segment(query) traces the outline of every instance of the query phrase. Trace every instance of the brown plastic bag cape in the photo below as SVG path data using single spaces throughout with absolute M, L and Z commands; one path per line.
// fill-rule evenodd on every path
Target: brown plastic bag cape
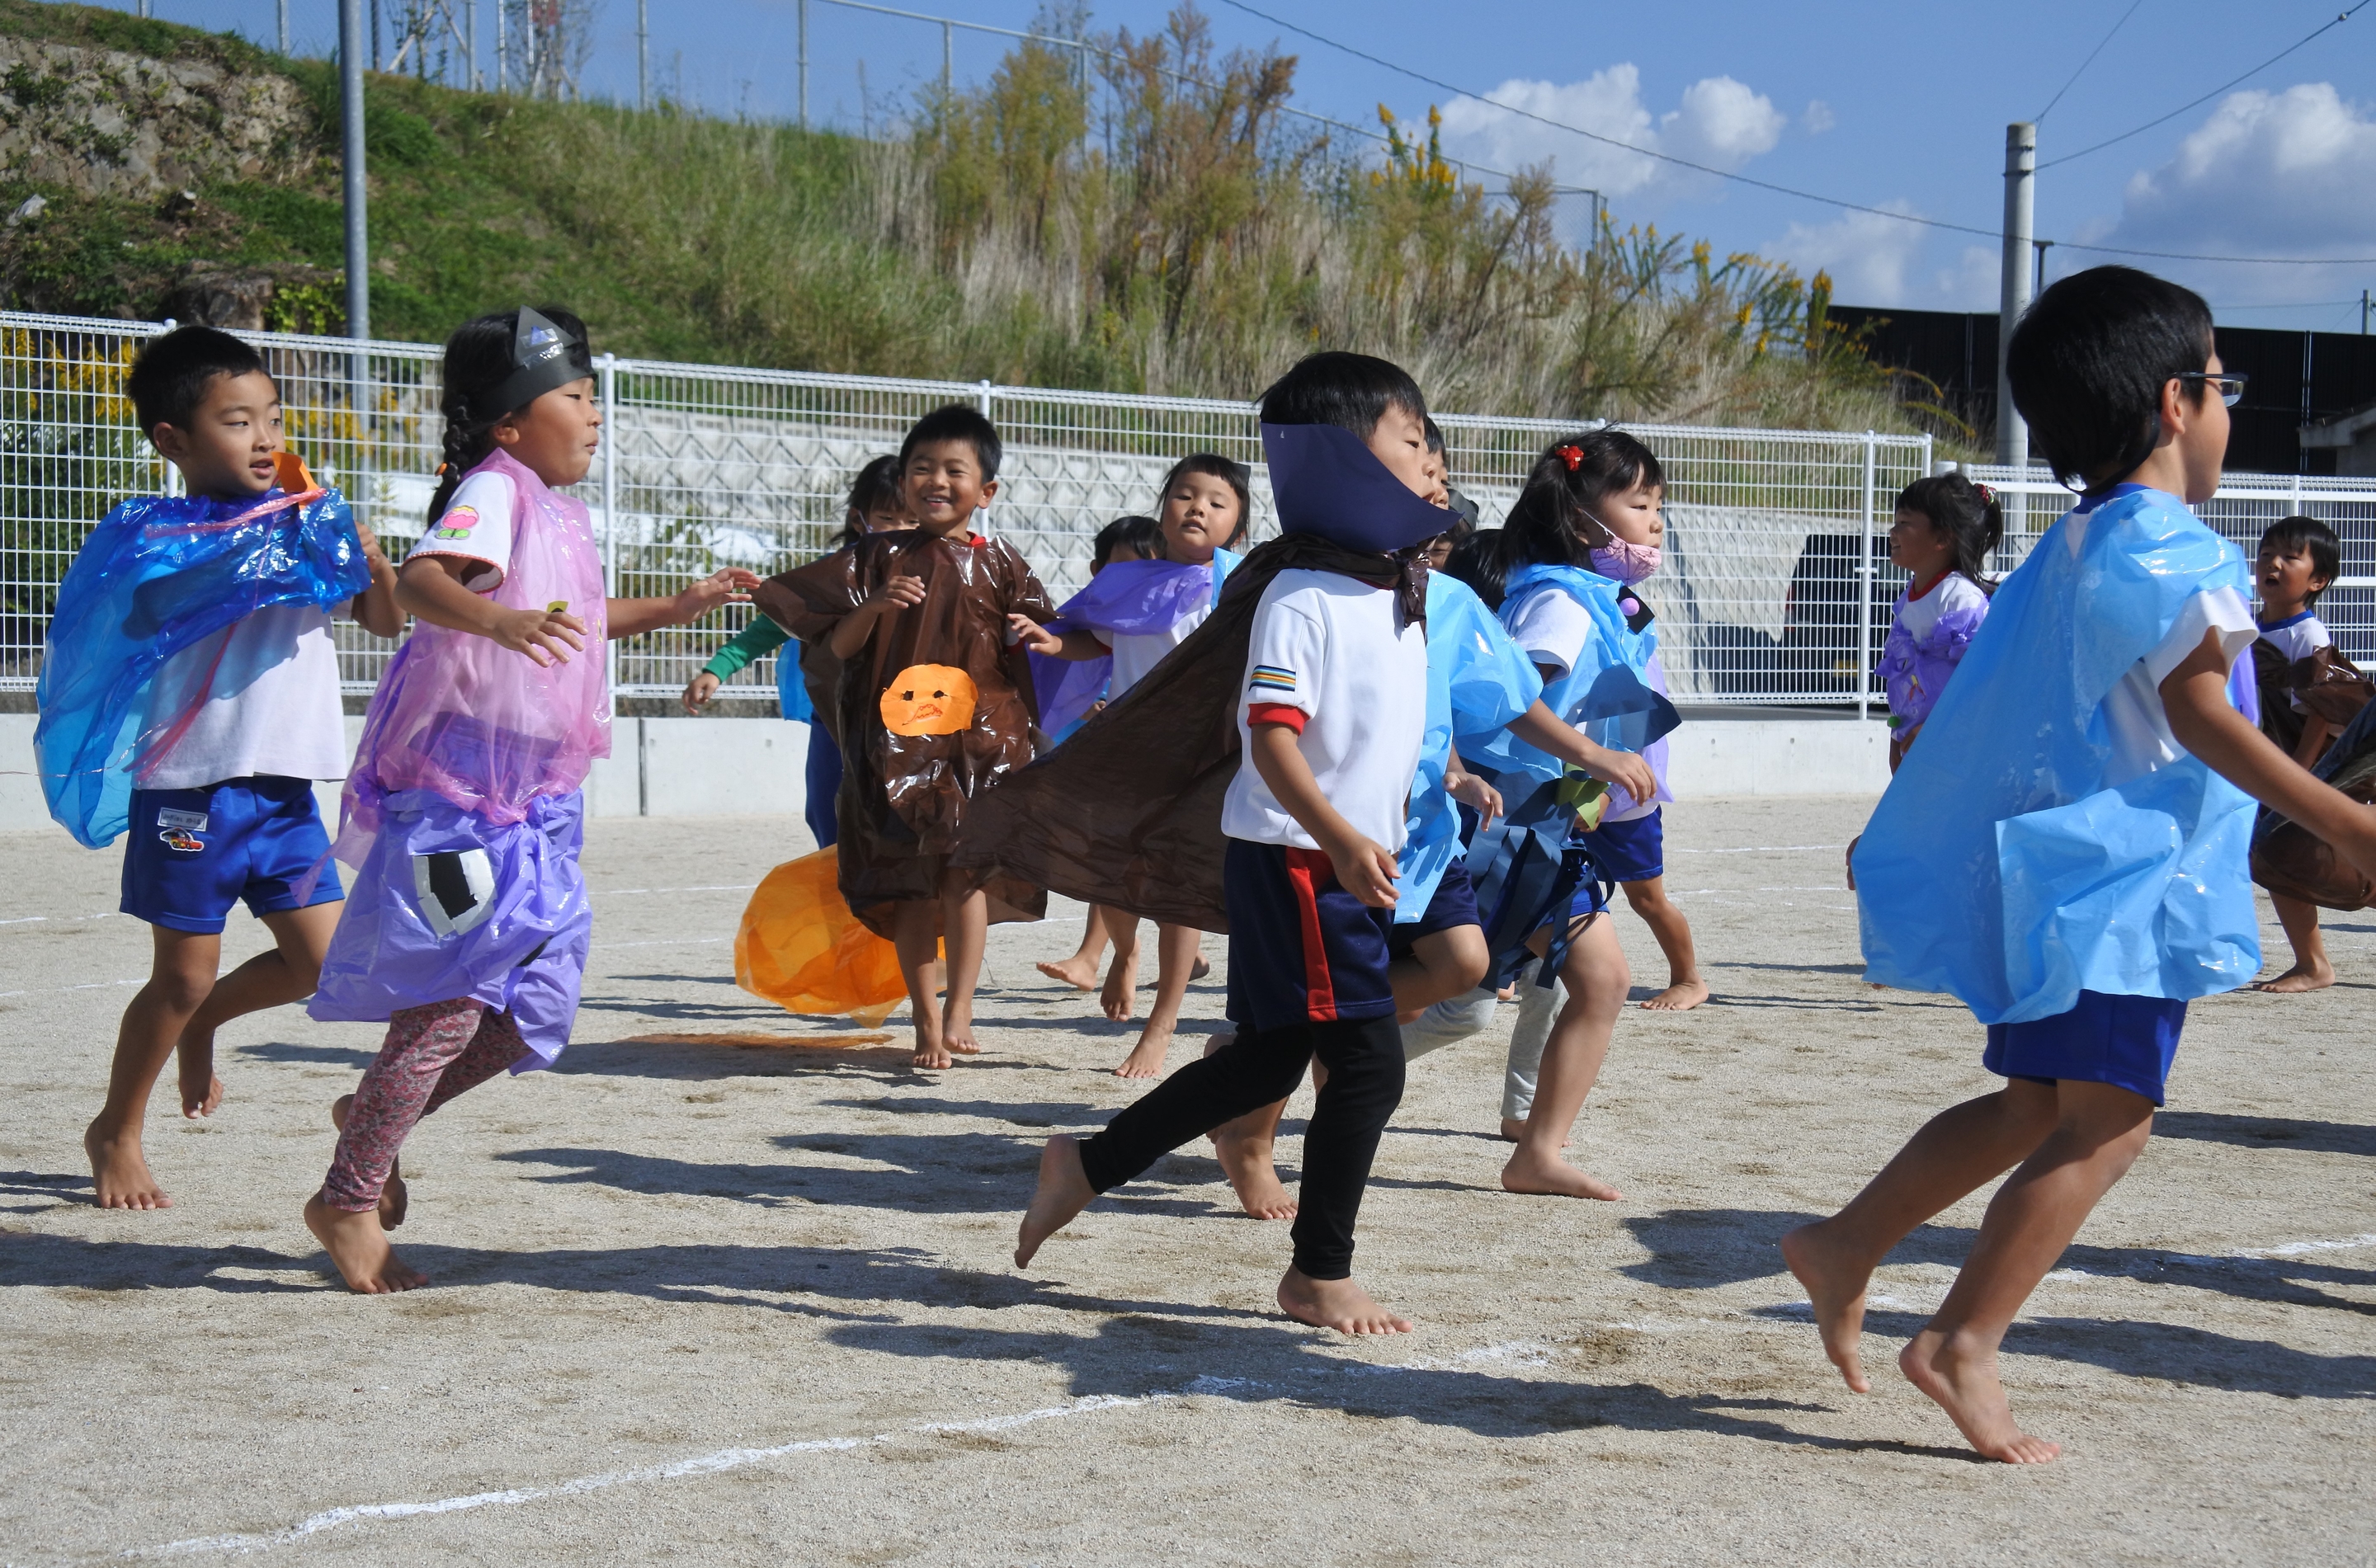
M 911 530 L 871 535 L 843 551 L 768 580 L 753 595 L 759 609 L 803 642 L 803 674 L 821 719 L 842 747 L 845 773 L 837 801 L 840 891 L 855 916 L 878 935 L 888 936 L 897 903 L 937 900 L 944 867 L 970 813 L 992 785 L 1032 760 L 1033 691 L 1024 652 L 1006 642 L 1010 612 L 1045 623 L 1056 609 L 1020 553 L 1004 540 L 941 537 Z M 826 646 L 838 623 L 895 575 L 913 577 L 924 585 L 924 600 L 879 618 L 863 648 L 848 662 L 834 660 Z M 1045 889 L 1026 880 L 993 873 L 980 879 L 993 921 L 1039 920 L 1045 912 Z
M 743 913 L 734 943 L 737 985 L 797 1015 L 848 1016 L 869 1027 L 878 1025 L 908 997 L 893 944 L 871 932 L 851 914 L 837 885 L 838 854 L 829 847 L 776 868 L 761 882 Z
M 2252 880 L 2273 892 L 2336 910 L 2358 910 L 2376 903 L 2376 886 L 2350 861 L 2300 826 L 2264 807 L 2256 824 L 2250 862 Z M 2356 802 L 2376 802 L 2376 705 L 2369 705 L 2347 726 L 2311 771 Z
M 998 873 L 1087 901 L 1112 905 L 1146 919 L 1227 933 L 1221 872 L 1226 841 L 1219 828 L 1223 799 L 1239 765 L 1238 707 L 1255 609 L 1266 587 L 1283 570 L 1301 567 L 1340 572 L 1381 587 L 1401 585 L 1407 616 L 1423 620 L 1424 560 L 1409 567 L 1389 556 L 1357 552 L 1311 534 L 1294 534 L 1261 545 L 1230 574 L 1213 613 L 1121 698 L 1096 713 L 1061 747 L 1004 781 L 976 804 L 953 864 Z
M 2288 662 L 2274 645 L 2263 638 L 2252 645 L 2255 678 L 2258 684 L 2263 731 L 2290 756 L 2299 752 L 2306 717 L 2320 717 L 2335 733 L 2345 730 L 2376 694 L 2376 684 L 2334 647 L 2318 648 L 2307 659 Z M 2299 695 L 2306 712 L 2296 712 L 2291 699 Z

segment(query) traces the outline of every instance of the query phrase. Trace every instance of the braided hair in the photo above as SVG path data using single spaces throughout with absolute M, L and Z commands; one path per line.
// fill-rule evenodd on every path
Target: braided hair
M 517 410 L 490 410 L 482 402 L 517 370 L 512 352 L 518 326 L 518 311 L 485 315 L 465 323 L 448 338 L 443 361 L 441 407 L 445 419 L 440 481 L 428 509 L 428 520 L 434 525 L 445 513 L 464 475 L 494 450 L 494 427 Z M 569 351 L 571 363 L 589 377 L 594 372 L 585 325 L 575 314 L 557 306 L 544 305 L 535 309 L 573 339 Z

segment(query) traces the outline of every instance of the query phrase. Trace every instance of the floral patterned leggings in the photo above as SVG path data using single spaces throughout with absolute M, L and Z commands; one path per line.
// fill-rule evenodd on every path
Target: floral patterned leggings
M 394 1012 L 384 1045 L 357 1088 L 321 1193 L 327 1205 L 340 1211 L 360 1212 L 375 1207 L 404 1139 L 419 1120 L 452 1099 L 513 1065 L 528 1050 L 509 1015 L 490 1011 L 484 1004 L 465 997 Z

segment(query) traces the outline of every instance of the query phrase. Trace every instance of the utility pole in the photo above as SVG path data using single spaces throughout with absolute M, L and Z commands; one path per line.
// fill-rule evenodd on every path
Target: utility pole
M 2037 134 L 2034 123 L 2010 124 L 2006 133 L 1998 377 L 1996 458 L 1999 463 L 2025 472 L 2028 465 L 2027 428 L 2014 406 L 2005 368 L 2011 339 L 2017 322 L 2031 302 L 2033 271 L 2036 262 L 2032 242 Z M 2005 496 L 2008 535 L 2022 531 L 2025 496 L 2016 492 Z
M 648 47 L 647 0 L 637 0 L 636 14 L 638 105 L 640 110 L 648 111 L 650 106 L 648 84 Z
M 810 128 L 809 98 L 809 0 L 798 0 L 798 100 L 800 126 L 805 132 Z
M 950 21 L 943 20 L 944 44 L 944 57 L 942 79 L 944 104 L 951 100 L 953 89 L 954 27 Z
M 2371 299 L 2370 291 L 2363 289 L 2360 303 L 2361 325 L 2360 333 L 2363 337 L 2369 335 L 2370 327 Z
M 495 11 L 496 30 L 496 92 L 500 94 L 508 91 L 507 53 L 507 30 L 506 15 L 509 0 L 496 0 Z
M 465 25 L 468 37 L 466 51 L 466 69 L 470 89 L 474 92 L 482 91 L 484 84 L 478 66 L 477 45 L 477 0 L 466 0 L 465 14 Z
M 363 0 L 339 0 L 341 109 L 348 336 L 360 340 L 369 338 L 367 196 L 365 162 Z
M 290 47 L 288 15 L 288 0 L 278 0 L 278 42 L 279 53 L 285 57 L 289 54 Z

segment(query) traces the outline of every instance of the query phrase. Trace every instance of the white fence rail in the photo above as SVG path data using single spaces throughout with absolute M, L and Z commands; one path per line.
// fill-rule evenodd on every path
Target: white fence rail
M 1272 530 L 1253 408 L 1242 403 L 604 359 L 600 362 L 607 435 L 597 468 L 579 493 L 595 511 L 615 593 L 659 593 L 725 563 L 777 571 L 829 549 L 854 472 L 933 406 L 974 402 L 997 420 L 1008 449 L 990 527 L 1015 540 L 1059 598 L 1086 580 L 1091 537 L 1115 516 L 1153 510 L 1160 473 L 1186 451 L 1217 450 L 1254 467 L 1256 537 Z M 1884 541 L 1896 491 L 1931 468 L 1928 439 L 1889 435 L 1637 425 L 1669 473 L 1668 564 L 1645 589 L 1660 618 L 1670 681 L 1689 701 L 1756 704 L 1862 703 L 1898 584 Z M 122 382 L 134 353 L 161 325 L 0 313 L 0 689 L 31 686 L 56 586 L 90 527 L 119 497 L 167 488 L 172 477 L 136 430 Z M 398 551 L 418 535 L 441 455 L 436 346 L 248 333 L 280 382 L 290 443 Z M 2347 582 L 2325 606 L 2354 659 L 2376 644 L 2376 482 L 2243 478 L 2208 513 L 2246 542 L 2269 517 L 2306 505 L 2346 536 Z M 1574 423 L 1442 414 L 1455 482 L 1498 521 L 1537 454 Z M 749 612 L 735 609 L 697 627 L 667 629 L 614 646 L 612 676 L 623 695 L 676 693 Z M 350 691 L 370 690 L 394 647 L 341 623 L 341 668 Z M 773 660 L 760 660 L 720 695 L 772 700 Z M 2005 486 L 2060 512 L 2060 488 L 2027 479 Z

